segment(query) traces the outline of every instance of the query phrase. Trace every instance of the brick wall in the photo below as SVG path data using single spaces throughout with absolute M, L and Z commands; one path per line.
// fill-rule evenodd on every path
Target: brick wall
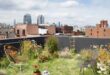
M 101 24 L 96 24 L 96 27 L 87 28 L 85 32 L 87 37 L 98 38 L 110 38 L 110 28 L 108 26 L 108 22 L 105 20 L 103 20 L 99 23 Z
M 15 27 L 15 32 L 17 37 L 25 37 L 29 35 L 38 35 L 38 25 L 34 24 L 29 25 L 25 24 L 17 24 Z
M 48 34 L 52 35 L 56 33 L 56 27 L 54 26 L 49 26 L 47 27 L 48 31 L 47 30 Z
M 27 34 L 30 35 L 38 35 L 39 34 L 38 29 L 39 28 L 38 25 L 28 25 L 27 28 Z

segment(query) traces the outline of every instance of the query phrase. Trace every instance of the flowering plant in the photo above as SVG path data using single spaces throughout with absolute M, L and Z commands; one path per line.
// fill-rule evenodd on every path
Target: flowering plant
M 98 68 L 97 73 L 98 73 L 102 75 L 108 75 L 109 73 L 109 66 L 106 65 L 106 64 L 99 62 L 101 63 L 97 63 L 97 70 Z
M 104 49 L 100 49 L 99 52 L 97 66 L 97 73 L 99 73 L 101 75 L 110 75 L 110 69 L 109 71 L 110 67 L 110 52 L 109 51 Z
M 100 48 L 96 50 L 85 50 L 81 52 L 81 57 L 82 57 L 84 62 L 83 67 L 89 68 L 88 67 L 88 66 L 92 66 L 90 67 L 93 68 L 95 73 L 99 75 L 110 75 L 110 51 L 108 49 Z

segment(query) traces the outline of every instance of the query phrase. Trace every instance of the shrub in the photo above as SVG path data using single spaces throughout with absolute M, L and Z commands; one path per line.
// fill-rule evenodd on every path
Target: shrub
M 97 68 L 97 73 L 99 73 L 101 75 L 110 75 L 110 52 L 108 50 L 100 48 L 99 51 L 98 57 Z
M 52 54 L 57 51 L 58 51 L 58 41 L 56 37 L 54 36 L 50 36 L 47 40 L 45 46 L 45 48 L 46 46 L 51 54 Z
M 5 57 L 4 57 L 0 60 L 0 64 L 1 68 L 6 68 L 9 64 L 10 63 L 8 59 Z
M 20 55 L 17 55 L 16 60 L 19 61 L 24 62 L 28 61 L 30 56 L 29 57 L 29 52 L 32 46 L 32 45 L 31 41 L 25 40 L 26 41 L 22 41 L 21 44 L 21 48 Z
M 54 58 L 58 58 L 59 56 L 58 52 L 53 52 L 55 53 L 51 54 L 51 57 Z
M 31 41 L 27 40 L 26 40 L 22 42 L 21 43 L 21 55 L 27 55 L 29 50 L 31 49 L 32 45 Z
M 106 62 L 110 62 L 110 52 L 106 50 L 102 49 L 100 49 L 99 52 L 98 57 L 98 61 L 102 62 L 102 63 Z
M 32 53 L 30 55 L 33 59 L 37 58 L 42 52 L 43 50 L 42 46 L 37 45 L 36 48 L 31 49 Z
M 51 55 L 48 50 L 46 50 L 42 51 L 42 52 L 38 57 L 38 61 L 41 62 L 45 62 L 51 59 Z
M 92 50 L 87 49 L 89 50 L 84 49 L 86 50 L 82 50 L 80 53 L 81 56 L 83 60 L 88 60 L 95 59 L 93 60 L 97 59 L 98 54 L 97 53 L 99 52 Z
M 110 52 L 108 50 L 104 49 L 101 47 L 99 49 L 95 51 L 93 50 L 82 50 L 80 54 L 81 54 L 81 58 L 82 57 L 84 62 L 83 66 L 86 67 L 88 67 L 88 65 L 92 65 L 91 66 L 94 70 L 95 73 L 99 73 L 96 75 L 109 75 L 110 73 Z
M 38 57 L 42 50 L 42 47 L 36 44 L 37 43 L 32 43 L 32 41 L 28 40 L 24 40 L 26 41 L 22 41 L 21 44 L 21 48 L 20 55 L 17 56 L 17 60 L 26 61 L 34 59 Z

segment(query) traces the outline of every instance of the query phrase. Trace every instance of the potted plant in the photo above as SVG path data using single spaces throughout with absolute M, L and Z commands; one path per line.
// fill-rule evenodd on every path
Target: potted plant
M 41 75 L 41 73 L 38 66 L 36 65 L 34 65 L 34 69 L 35 69 L 33 73 L 33 75 Z

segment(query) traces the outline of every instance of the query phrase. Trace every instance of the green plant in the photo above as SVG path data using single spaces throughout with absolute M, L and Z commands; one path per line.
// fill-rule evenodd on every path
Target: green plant
M 40 51 L 41 47 L 40 49 L 36 43 L 33 44 L 32 41 L 28 40 L 24 40 L 26 41 L 22 41 L 21 44 L 21 51 L 20 55 L 17 55 L 17 60 L 21 60 L 21 63 L 23 61 L 24 62 L 25 61 L 32 60 L 36 58 L 37 58 L 40 53 Z
M 96 57 L 97 59 L 97 55 L 95 55 L 95 51 L 87 49 L 83 50 L 80 52 L 80 54 L 81 56 L 84 61 L 94 59 Z
M 70 51 L 73 57 L 74 56 L 76 55 L 76 51 L 75 48 L 71 48 Z
M 38 57 L 42 52 L 43 50 L 41 46 L 37 45 L 33 45 L 33 46 L 29 51 L 29 57 L 30 59 L 34 59 L 38 58 Z
M 97 67 L 97 73 L 99 73 L 99 75 L 109 75 L 110 73 L 110 52 L 108 50 L 100 48 L 99 51 L 98 56 L 97 60 L 98 58 Z
M 42 51 L 42 52 L 38 57 L 38 61 L 41 62 L 45 62 L 51 59 L 51 55 L 48 50 L 46 50 Z
M 9 64 L 9 60 L 5 57 L 4 57 L 0 60 L 0 64 L 1 68 L 6 68 Z
M 56 37 L 55 36 L 52 36 L 48 37 L 48 38 L 46 42 L 45 47 L 48 48 L 49 52 L 52 54 L 57 51 L 58 51 L 58 41 Z
M 51 54 L 51 57 L 56 58 L 60 57 L 59 56 L 58 52 L 53 52 L 55 53 Z

